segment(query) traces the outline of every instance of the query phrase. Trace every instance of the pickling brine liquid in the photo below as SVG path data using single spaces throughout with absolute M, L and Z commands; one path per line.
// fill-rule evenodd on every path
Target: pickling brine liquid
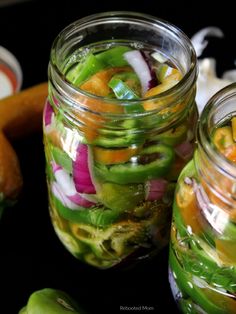
M 235 196 L 236 152 L 236 118 L 232 115 L 212 127 L 208 140 L 209 148 L 217 159 L 211 159 L 210 154 L 205 155 L 204 148 L 200 147 L 195 153 L 194 159 L 184 169 L 181 174 L 177 185 L 173 210 L 173 218 L 171 230 L 171 238 L 169 262 L 170 266 L 169 279 L 174 297 L 183 313 L 206 313 L 210 314 L 220 313 L 231 314 L 236 313 L 236 207 Z M 228 166 L 231 170 L 228 175 Z
M 178 89 L 186 70 L 173 65 L 175 60 L 170 60 L 160 51 L 154 50 L 152 46 L 135 41 L 121 40 L 94 43 L 76 49 L 65 58 L 56 55 L 54 46 L 49 72 L 50 79 L 49 96 L 44 113 L 44 139 L 47 164 L 47 176 L 51 217 L 56 233 L 68 250 L 77 258 L 98 268 L 109 268 L 128 259 L 132 260 L 151 255 L 168 244 L 173 193 L 177 177 L 181 169 L 192 156 L 194 141 L 194 130 L 197 114 L 195 103 L 195 80 L 185 92 Z M 63 88 L 59 88 L 59 79 L 63 79 Z

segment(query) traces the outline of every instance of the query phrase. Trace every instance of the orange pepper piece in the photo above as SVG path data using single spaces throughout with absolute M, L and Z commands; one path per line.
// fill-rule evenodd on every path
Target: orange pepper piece
M 132 147 L 120 149 L 107 149 L 99 147 L 94 147 L 93 150 L 94 155 L 94 159 L 98 162 L 104 164 L 111 164 L 124 163 L 130 160 L 130 158 L 136 154 L 138 154 L 137 153 L 139 149 L 138 147 Z
M 112 67 L 114 68 L 110 68 L 102 70 L 93 75 L 92 77 L 80 86 L 81 89 L 90 93 L 97 96 L 101 96 L 105 97 L 105 96 L 109 95 L 110 91 L 111 91 L 108 85 L 109 82 L 113 75 L 120 72 L 124 72 L 131 71 L 131 67 Z
M 199 211 L 197 205 L 194 191 L 192 186 L 182 183 L 179 190 L 176 195 L 176 201 L 181 213 L 181 215 L 186 225 L 186 226 L 190 226 L 193 232 L 197 234 L 199 234 L 202 230 L 202 228 L 199 221 Z
M 118 114 L 123 113 L 124 110 L 122 106 L 111 103 L 106 102 L 92 97 L 86 96 L 80 96 L 79 102 L 80 102 L 82 106 L 88 108 L 90 111 L 79 112 L 81 113 L 77 114 L 78 120 L 82 122 L 82 124 L 80 127 L 81 131 L 84 132 L 86 139 L 90 142 L 94 140 L 98 135 L 98 130 L 105 121 L 105 118 L 100 115 L 100 113 L 105 113 Z M 129 67 L 115 67 L 102 70 L 95 74 L 87 81 L 80 86 L 81 89 L 97 96 L 107 97 L 110 92 L 110 88 L 108 87 L 108 83 L 113 75 L 120 72 L 125 72 L 133 70 Z
M 235 241 L 230 241 L 218 239 L 215 239 L 215 243 L 217 252 L 220 258 L 224 263 L 229 264 L 236 264 L 236 245 Z
M 223 153 L 227 159 L 229 159 L 231 161 L 236 163 L 236 144 L 234 144 L 229 146 L 224 150 L 224 152 Z
M 163 81 L 164 82 L 152 88 L 146 92 L 145 97 L 145 98 L 149 98 L 150 97 L 155 96 L 166 91 L 175 85 L 180 81 L 182 77 L 181 73 L 177 70 L 174 73 L 166 77 Z M 146 101 L 143 105 L 146 111 L 147 110 L 153 110 L 157 109 L 165 104 L 165 103 L 162 102 Z

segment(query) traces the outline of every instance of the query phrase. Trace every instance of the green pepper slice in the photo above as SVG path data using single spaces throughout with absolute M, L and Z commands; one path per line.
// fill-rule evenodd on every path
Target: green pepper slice
M 179 144 L 184 141 L 187 135 L 187 129 L 186 125 L 180 125 L 167 131 L 156 135 L 152 137 L 152 140 L 157 140 L 166 145 L 175 146 Z
M 74 236 L 80 241 L 88 245 L 93 252 L 97 258 L 101 258 L 107 260 L 115 260 L 119 261 L 120 257 L 128 254 L 135 250 L 137 246 L 140 242 L 145 242 L 147 235 L 146 233 L 147 229 L 145 223 L 140 223 L 129 221 L 123 221 L 112 225 L 107 228 L 101 229 L 89 225 L 81 224 L 71 224 L 71 230 Z
M 139 98 L 133 90 L 125 83 L 120 79 L 116 78 L 112 78 L 109 83 L 108 85 L 113 91 L 118 99 L 137 99 Z
M 74 84 L 74 85 L 79 86 L 90 77 L 95 74 L 106 67 L 106 66 L 91 53 L 89 53 L 85 58 L 85 59 L 76 65 L 73 69 L 68 72 L 66 76 L 67 80 Z
M 118 79 L 125 83 L 135 94 L 137 97 L 141 98 L 141 86 L 140 81 L 136 73 L 131 71 L 127 72 L 121 72 L 116 74 L 111 78 L 116 79 Z
M 129 147 L 130 145 L 134 145 L 139 146 L 143 144 L 145 140 L 144 134 L 143 133 L 139 133 L 138 130 L 115 130 L 103 129 L 99 129 L 99 136 L 91 142 L 94 146 L 95 145 L 107 148 L 125 147 Z M 84 137 L 82 140 L 84 144 L 90 144 Z
M 192 275 L 188 274 L 180 265 L 178 261 L 173 252 L 172 248 L 170 248 L 169 259 L 170 267 L 175 276 L 176 283 L 182 293 L 184 293 L 190 296 L 194 303 L 198 304 L 201 307 L 208 313 L 221 314 L 228 314 L 227 310 L 222 308 L 210 301 L 206 295 L 204 294 L 204 290 L 196 286 L 196 285 L 193 281 Z
M 172 148 L 168 146 L 162 145 L 155 145 L 146 148 L 142 150 L 140 154 L 137 158 L 137 162 L 128 162 L 124 164 L 120 164 L 112 166 L 108 166 L 95 163 L 94 168 L 94 172 L 97 177 L 104 181 L 112 182 L 120 184 L 137 183 L 141 183 L 152 179 L 161 177 L 167 173 L 174 159 L 174 152 Z
M 130 100 L 128 99 L 134 100 L 139 99 L 138 95 L 125 83 L 120 79 L 116 78 L 113 77 L 110 81 L 108 85 L 113 91 L 116 97 L 119 99 Z M 138 112 L 138 113 L 146 111 L 143 108 L 140 103 L 135 103 L 137 104 L 127 104 L 125 107 L 126 114 L 127 113 L 133 113 Z
M 184 269 L 189 273 L 205 280 L 209 284 L 217 288 L 221 288 L 226 290 L 232 293 L 236 293 L 236 272 L 234 268 L 220 266 L 220 268 L 216 262 L 217 260 L 217 252 L 212 248 L 203 240 L 195 235 L 190 235 L 183 238 L 178 237 L 178 241 L 172 231 L 172 238 L 171 236 L 172 245 Z M 185 242 L 186 247 L 183 246 Z
M 193 303 L 191 299 L 187 299 L 181 298 L 182 299 L 178 300 L 178 304 L 181 311 L 186 314 L 199 314 L 199 308 L 197 308 L 197 306 L 194 302 Z
M 123 55 L 127 52 L 133 50 L 129 47 L 125 46 L 117 46 L 96 54 L 95 56 L 98 61 L 103 64 L 107 67 L 120 67 L 127 66 L 129 65 L 127 61 L 125 60 Z
M 117 210 L 129 211 L 134 210 L 134 209 L 140 202 L 144 200 L 144 189 L 143 185 L 139 184 L 121 185 L 113 183 L 103 183 L 100 188 L 99 193 L 98 191 L 98 196 L 102 203 L 109 208 L 116 211 Z
M 122 215 L 123 211 L 123 209 L 116 210 L 112 210 L 104 207 L 99 208 L 97 207 L 88 208 L 80 207 L 79 206 L 77 210 L 72 210 L 64 206 L 56 197 L 52 196 L 51 197 L 53 202 L 60 215 L 64 218 L 72 222 L 82 223 L 102 227 L 108 226 L 118 220 L 118 218 Z
M 68 154 L 61 149 L 57 147 L 53 146 L 51 146 L 50 149 L 52 156 L 55 162 L 62 167 L 69 173 L 73 172 L 72 171 L 72 161 Z

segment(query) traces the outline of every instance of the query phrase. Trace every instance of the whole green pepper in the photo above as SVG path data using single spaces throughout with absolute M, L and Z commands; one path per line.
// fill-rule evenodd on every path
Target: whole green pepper
M 80 314 L 86 314 L 83 310 L 79 308 L 78 304 L 67 294 L 64 292 L 59 290 L 48 288 L 36 291 L 30 296 L 26 306 L 20 310 L 19 314 L 65 314 L 69 313 Z
M 95 163 L 94 168 L 95 175 L 105 182 L 112 182 L 120 184 L 137 183 L 142 183 L 148 180 L 161 177 L 167 173 L 174 159 L 174 152 L 172 148 L 168 146 L 162 145 L 155 145 L 143 149 L 140 154 L 137 158 L 137 162 L 127 162 L 127 163 L 110 166 Z

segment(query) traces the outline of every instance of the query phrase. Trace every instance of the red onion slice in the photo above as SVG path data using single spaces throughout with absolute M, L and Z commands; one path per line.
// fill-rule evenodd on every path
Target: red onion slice
M 70 175 L 59 165 L 53 162 L 52 167 L 56 181 L 56 182 L 53 183 L 52 187 L 52 191 L 55 196 L 56 197 L 67 207 L 71 209 L 76 209 L 78 206 L 87 207 L 87 208 L 92 206 L 95 205 L 96 201 L 94 202 L 87 199 L 85 195 L 80 194 L 76 191 L 74 183 Z
M 79 144 L 78 148 L 77 149 L 76 159 L 73 163 L 73 178 L 75 185 L 76 191 L 80 193 L 95 194 L 96 194 L 96 190 L 94 185 L 90 174 L 89 163 L 89 159 L 88 146 L 84 144 Z
M 44 124 L 46 127 L 50 125 L 51 125 L 52 121 L 52 118 L 54 114 L 54 112 L 53 108 L 48 100 L 47 100 L 45 105 L 44 112 Z
M 75 204 L 76 204 L 80 206 L 88 208 L 95 205 L 95 203 L 93 203 L 84 198 L 78 193 L 75 194 L 71 196 L 68 196 L 68 199 Z
M 185 160 L 189 160 L 192 156 L 194 148 L 194 144 L 188 141 L 185 141 L 175 147 L 175 151 L 177 155 L 181 158 Z
M 146 195 L 145 199 L 149 201 L 153 201 L 162 199 L 166 190 L 168 183 L 169 182 L 164 179 L 156 179 L 148 181 L 147 180 L 146 187 Z

